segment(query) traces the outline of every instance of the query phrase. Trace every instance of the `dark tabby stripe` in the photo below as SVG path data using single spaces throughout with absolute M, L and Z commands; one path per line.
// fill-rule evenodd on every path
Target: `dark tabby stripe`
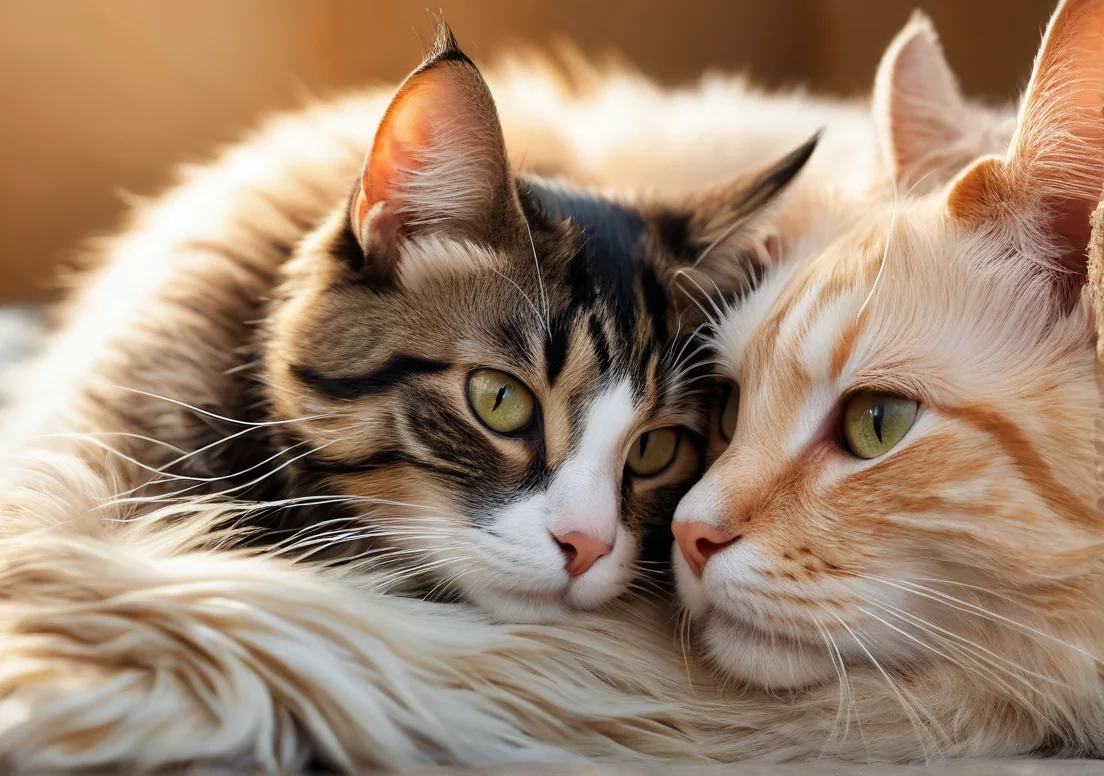
M 689 237 L 690 232 L 689 216 L 686 212 L 666 211 L 658 214 L 655 218 L 656 229 L 661 243 L 665 250 L 673 257 L 681 261 L 689 261 L 696 257 L 697 253 L 695 247 L 691 245 Z
M 582 236 L 583 243 L 569 270 L 568 283 L 572 289 L 574 306 L 584 306 L 597 288 L 605 292 L 616 309 L 625 310 L 631 307 L 639 244 L 645 230 L 645 223 L 638 212 L 630 208 L 587 192 L 574 190 L 564 186 L 551 185 L 527 179 L 520 184 L 531 213 L 546 222 L 569 220 Z
M 395 354 L 382 367 L 368 374 L 349 377 L 332 377 L 324 375 L 313 368 L 301 365 L 293 365 L 291 369 L 296 378 L 312 389 L 331 399 L 355 399 L 383 392 L 414 376 L 439 372 L 448 368 L 452 365 L 445 362 L 423 359 L 415 356 Z
M 641 284 L 644 301 L 652 320 L 654 336 L 657 342 L 662 342 L 667 338 L 668 325 L 667 314 L 669 305 L 667 295 L 651 265 L 644 264 L 641 269 Z
M 548 341 L 545 351 L 546 360 L 547 378 L 549 385 L 554 385 L 566 362 L 567 354 L 572 323 L 572 315 L 564 314 L 557 317 L 551 325 L 551 337 Z
M 607 338 L 601 321 L 597 314 L 592 313 L 589 318 L 589 329 L 593 352 L 596 358 L 599 372 L 603 374 L 608 373 L 612 365 L 612 356 Z

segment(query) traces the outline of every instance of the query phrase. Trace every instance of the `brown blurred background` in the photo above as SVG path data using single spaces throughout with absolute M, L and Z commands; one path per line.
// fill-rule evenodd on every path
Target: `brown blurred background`
M 115 229 L 122 207 L 120 192 L 154 194 L 170 180 L 170 169 L 179 162 L 201 159 L 216 145 L 233 140 L 266 111 L 300 105 L 307 97 L 357 85 L 397 80 L 417 63 L 433 25 L 424 3 L 392 0 L 0 0 L 0 302 L 49 296 L 52 268 L 72 256 L 84 238 Z M 1011 100 L 1024 84 L 1053 0 L 435 0 L 470 56 L 487 63 L 502 46 L 571 40 L 587 53 L 618 51 L 646 73 L 668 83 L 691 81 L 705 69 L 744 70 L 765 85 L 805 83 L 818 90 L 847 96 L 867 92 L 881 51 L 915 6 L 923 7 L 933 19 L 967 92 L 999 101 Z

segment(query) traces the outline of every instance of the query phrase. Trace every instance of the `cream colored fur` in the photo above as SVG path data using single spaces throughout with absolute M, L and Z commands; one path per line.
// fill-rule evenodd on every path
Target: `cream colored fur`
M 676 649 L 668 617 L 643 602 L 555 627 L 488 624 L 469 608 L 385 596 L 386 578 L 350 577 L 292 564 L 288 559 L 218 550 L 220 536 L 206 537 L 199 530 L 234 511 L 233 505 L 185 504 L 136 521 L 116 522 L 100 507 L 119 485 L 65 454 L 43 454 L 26 463 L 24 485 L 5 505 L 8 533 L 0 542 L 0 628 L 5 649 L 0 679 L 0 756 L 13 771 L 131 765 L 154 767 L 197 761 L 292 769 L 315 757 L 349 771 L 355 766 L 395 766 L 429 762 L 473 764 L 591 759 L 681 762 L 805 759 L 822 755 L 899 760 L 922 756 L 910 721 L 877 674 L 855 670 L 848 690 L 863 734 L 848 733 L 839 718 L 840 687 L 826 687 L 794 701 L 755 692 L 726 692 Z M 987 722 L 992 708 L 961 706 L 959 743 L 944 755 L 1020 754 L 1037 739 L 1038 730 L 1010 725 L 996 736 Z M 945 680 L 936 668 L 930 686 Z

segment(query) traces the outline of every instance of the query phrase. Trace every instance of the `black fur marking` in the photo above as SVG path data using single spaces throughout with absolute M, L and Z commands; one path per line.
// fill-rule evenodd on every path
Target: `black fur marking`
M 384 259 L 367 257 L 361 247 L 353 230 L 351 222 L 347 221 L 344 227 L 339 233 L 332 247 L 332 254 L 349 267 L 351 273 L 343 282 L 351 285 L 362 286 L 374 292 L 391 292 L 397 289 L 397 274 L 392 266 Z
M 612 358 L 607 338 L 600 319 L 596 314 L 591 314 L 588 321 L 589 331 L 592 342 L 593 351 L 597 361 L 599 372 L 603 374 L 609 372 L 612 364 Z
M 784 158 L 756 181 L 744 198 L 744 203 L 759 205 L 764 203 L 772 198 L 778 193 L 801 171 L 815 150 L 822 132 L 818 130 L 811 138 Z
M 683 261 L 692 259 L 694 255 L 691 250 L 689 238 L 689 218 L 688 214 L 671 211 L 666 211 L 658 215 L 655 219 L 659 240 L 666 251 L 674 258 Z
M 649 375 L 652 373 L 652 360 L 654 352 L 652 343 L 645 343 L 636 357 L 635 369 L 633 371 L 633 388 L 634 392 L 638 398 L 642 397 L 648 382 Z
M 550 485 L 553 478 L 553 473 L 548 467 L 543 445 L 537 451 L 518 483 L 516 492 L 525 493 L 530 493 L 546 489 Z
M 330 399 L 341 400 L 354 399 L 380 393 L 397 385 L 414 376 L 439 372 L 449 368 L 452 364 L 401 354 L 395 354 L 382 367 L 368 374 L 350 377 L 328 377 L 310 367 L 299 365 L 292 366 L 291 371 L 300 381 L 312 389 Z
M 502 455 L 473 422 L 457 414 L 436 393 L 421 390 L 412 393 L 404 408 L 407 425 L 422 446 L 431 450 L 435 458 L 456 468 L 466 470 L 476 488 L 487 484 L 482 482 L 487 471 L 501 471 L 508 468 Z
M 497 326 L 496 337 L 498 344 L 506 350 L 512 360 L 518 363 L 531 364 L 534 358 L 532 341 L 526 337 L 524 327 L 517 325 L 516 321 L 507 319 Z
M 622 311 L 631 309 L 637 250 L 645 229 L 645 223 L 639 214 L 630 208 L 586 192 L 529 181 L 523 184 L 535 206 L 549 219 L 561 221 L 570 219 L 584 241 L 580 254 L 572 263 L 568 279 L 573 291 L 573 303 L 576 302 L 576 291 L 584 286 L 580 281 L 585 277 L 610 296 L 614 308 Z M 586 276 L 575 263 L 576 259 L 585 262 Z M 589 295 L 591 283 L 585 284 Z
M 569 307 L 573 309 L 588 307 L 594 300 L 594 290 L 589 273 L 588 258 L 584 251 L 580 250 L 572 258 L 568 265 L 565 281 L 570 291 L 570 298 Z
M 420 73 L 440 63 L 450 61 L 463 63 L 475 68 L 474 63 L 460 48 L 458 43 L 448 24 L 443 19 L 439 19 L 432 50 L 415 73 Z
M 330 459 L 319 453 L 314 453 L 297 461 L 300 471 L 323 477 L 330 476 L 347 476 L 378 471 L 396 466 L 409 466 L 428 471 L 443 478 L 449 478 L 465 482 L 471 478 L 471 472 L 465 470 L 461 471 L 422 460 L 402 452 L 393 450 L 384 450 L 353 461 L 341 461 Z
M 662 342 L 666 339 L 668 328 L 668 297 L 655 272 L 650 265 L 644 264 L 641 270 L 641 285 L 645 306 L 652 320 L 654 335 L 657 341 Z
M 554 385 L 566 362 L 573 319 L 570 309 L 563 314 L 559 316 L 551 324 L 551 336 L 546 345 L 545 349 L 547 378 L 549 385 Z

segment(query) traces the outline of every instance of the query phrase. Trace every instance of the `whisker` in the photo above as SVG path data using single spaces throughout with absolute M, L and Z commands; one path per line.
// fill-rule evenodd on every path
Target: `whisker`
M 138 389 L 109 383 L 109 387 L 159 400 L 185 408 L 204 416 L 223 421 L 231 424 L 256 427 L 274 426 L 320 419 L 327 415 L 308 416 L 292 419 L 258 422 L 244 421 L 226 417 L 179 400 Z
M 1028 698 L 993 671 L 1000 671 L 1022 683 L 1035 694 L 1046 696 L 1039 689 L 1022 677 L 1007 669 L 994 664 L 990 661 L 982 659 L 968 648 L 955 643 L 924 626 L 913 622 L 912 624 L 927 634 L 936 638 L 945 646 L 972 663 L 975 673 L 989 679 L 1018 699 L 1023 706 L 1041 714 L 1037 701 Z M 894 626 L 878 616 L 857 607 L 869 616 L 954 665 L 961 665 L 950 656 L 931 645 Z M 909 622 L 914 618 L 902 611 L 893 611 L 885 607 L 879 606 L 887 613 Z M 1051 725 L 1058 725 L 1055 720 L 1046 718 Z M 927 623 L 921 618 L 917 618 L 921 623 Z
M 895 218 L 897 207 L 897 197 L 896 188 L 894 188 L 893 195 L 893 201 L 891 206 L 889 222 L 886 239 L 882 257 L 878 272 L 870 291 L 867 295 L 856 316 L 856 320 L 860 319 L 866 307 L 878 286 L 884 270 L 888 256 L 891 241 L 893 236 L 895 223 Z
M 942 731 L 935 720 L 911 694 L 896 682 L 892 678 L 850 626 L 838 615 L 827 607 L 822 605 L 822 609 L 834 618 L 849 633 L 856 644 L 863 652 L 897 698 L 902 708 L 917 734 L 919 744 L 927 759 L 927 747 L 924 741 L 924 731 L 928 735 L 936 749 L 936 753 L 940 755 L 940 748 L 932 733 L 926 729 L 916 712 L 916 708 L 920 709 L 936 727 Z M 906 701 L 906 696 L 910 699 L 915 708 Z
M 531 246 L 537 278 L 544 308 L 544 316 L 546 332 L 550 342 L 553 338 L 551 328 L 549 303 L 544 284 L 539 259 L 536 250 L 530 227 L 526 219 L 522 219 L 525 224 Z
M 933 601 L 942 603 L 950 608 L 969 613 L 994 621 L 1000 622 L 1068 648 L 1100 664 L 1103 660 L 1079 647 L 1038 629 L 1019 622 L 984 608 L 925 586 L 903 580 L 897 580 L 864 574 L 856 574 L 855 576 L 877 582 L 906 591 Z

